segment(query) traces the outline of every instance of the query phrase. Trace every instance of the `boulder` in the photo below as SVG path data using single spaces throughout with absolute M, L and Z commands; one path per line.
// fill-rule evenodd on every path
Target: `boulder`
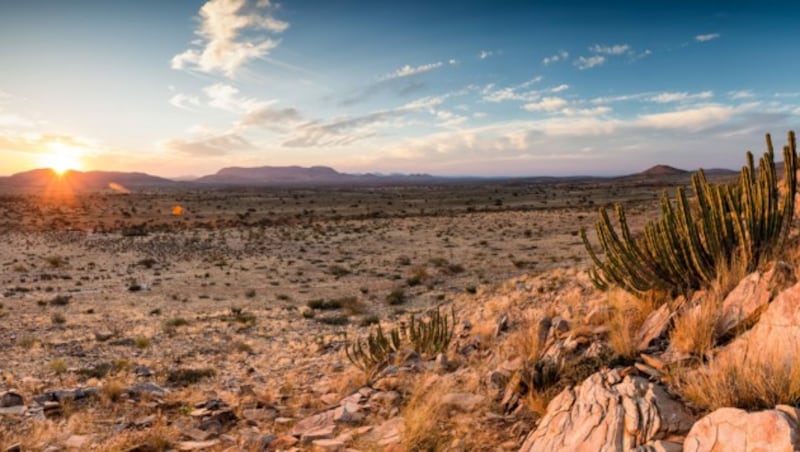
M 650 313 L 640 328 L 636 336 L 637 350 L 641 351 L 646 349 L 652 341 L 663 334 L 666 330 L 672 317 L 672 314 L 668 305 L 664 303 L 657 309 Z
M 800 450 L 800 410 L 780 404 L 776 409 L 750 413 L 734 408 L 721 408 L 704 417 L 693 426 L 684 442 L 684 452 L 743 450 L 754 451 L 789 452 Z
M 567 388 L 551 401 L 537 429 L 529 434 L 520 451 L 551 451 L 556 450 L 585 451 L 630 450 L 674 434 L 683 434 L 693 426 L 694 418 L 682 404 L 674 400 L 659 386 L 639 377 L 621 376 L 618 369 L 601 371 L 592 375 L 581 384 L 573 388 Z
M 14 392 L 9 391 L 1 394 L 0 397 L 0 408 L 15 407 L 24 405 L 24 398 L 20 395 Z
M 753 327 L 719 351 L 715 359 L 732 359 L 738 362 L 747 362 L 751 360 L 762 360 L 769 356 L 769 352 L 779 350 L 789 360 L 794 359 L 800 347 L 800 283 L 795 285 L 783 291 L 772 301 Z

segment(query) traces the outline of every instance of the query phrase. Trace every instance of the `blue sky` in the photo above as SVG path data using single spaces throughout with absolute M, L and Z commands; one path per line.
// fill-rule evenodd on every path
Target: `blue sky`
M 800 17 L 800 2 L 490 2 L 486 1 L 420 2 L 212 0 L 206 1 L 0 1 L 0 175 L 55 164 L 85 169 L 139 170 L 166 176 L 207 174 L 225 166 L 324 164 L 344 171 L 421 172 L 448 175 L 527 175 L 624 174 L 662 163 L 687 168 L 740 167 L 745 149 L 762 150 L 764 132 L 772 132 L 782 144 L 786 131 L 800 124 L 800 32 L 793 22 Z

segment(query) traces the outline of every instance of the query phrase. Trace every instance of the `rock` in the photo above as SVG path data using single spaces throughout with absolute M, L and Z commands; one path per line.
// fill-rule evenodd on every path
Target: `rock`
M 127 390 L 128 394 L 133 398 L 146 394 L 158 397 L 162 397 L 168 394 L 169 390 L 151 382 L 143 382 L 130 387 Z
M 47 401 L 56 402 L 61 402 L 67 399 L 74 401 L 78 401 L 89 398 L 98 397 L 100 390 L 97 388 L 77 388 L 79 389 L 67 390 L 62 390 L 48 391 L 38 396 L 34 396 L 34 400 L 41 405 L 44 405 Z
M 377 446 L 386 447 L 398 444 L 401 442 L 404 429 L 403 419 L 398 416 L 389 419 L 374 429 L 369 435 L 376 439 Z
M 664 303 L 657 309 L 650 313 L 640 328 L 638 332 L 635 340 L 637 344 L 637 350 L 645 350 L 653 340 L 662 335 L 666 330 L 672 317 L 672 314 L 668 305 Z
M 342 450 L 345 448 L 345 444 L 343 442 L 333 439 L 323 439 L 312 441 L 313 450 L 318 451 L 335 451 L 337 452 Z
M 442 396 L 441 403 L 447 407 L 456 409 L 463 412 L 471 412 L 484 401 L 485 397 L 483 396 L 470 393 L 449 393 Z
M 94 333 L 95 339 L 99 342 L 104 342 L 109 340 L 110 339 L 114 336 L 113 332 L 106 330 L 102 330 L 104 331 L 97 331 Z
M 16 443 L 9 446 L 5 449 L 5 452 L 22 452 L 22 447 L 21 443 Z
M 91 440 L 89 436 L 81 435 L 72 435 L 65 441 L 64 445 L 66 448 L 73 449 L 83 449 L 89 444 Z
M 755 325 L 751 329 L 739 336 L 717 353 L 715 359 L 730 359 L 736 362 L 763 361 L 771 355 L 770 351 L 795 351 L 800 349 L 800 283 L 780 293 L 768 306 Z
M 739 449 L 746 444 L 747 450 L 757 451 L 788 452 L 800 450 L 800 410 L 780 404 L 776 409 L 750 413 L 734 408 L 721 408 L 704 417 L 694 425 L 685 440 L 683 449 L 688 452 L 697 451 L 722 451 Z
M 0 408 L 0 416 L 7 415 L 22 415 L 26 413 L 27 407 L 23 405 L 19 405 L 10 407 Z
M 14 392 L 9 391 L 0 395 L 0 408 L 14 407 L 24 405 L 24 398 L 20 395 Z
M 529 434 L 520 451 L 542 451 L 561 450 L 584 451 L 615 450 L 629 450 L 674 433 L 682 434 L 691 429 L 694 419 L 684 406 L 671 399 L 661 387 L 638 377 L 621 377 L 618 370 L 605 370 L 594 374 L 578 386 L 566 389 L 551 401 L 537 429 Z
M 281 435 L 269 444 L 270 450 L 285 450 L 291 448 L 297 444 L 299 440 L 293 436 L 289 435 Z
M 204 441 L 193 441 L 181 442 L 176 445 L 176 450 L 183 451 L 188 451 L 208 449 L 213 447 L 221 442 L 217 439 L 212 440 Z
M 146 366 L 141 365 L 137 365 L 134 369 L 134 374 L 138 377 L 143 378 L 150 377 L 154 375 L 154 373 L 152 369 Z
M 499 337 L 502 333 L 508 330 L 509 324 L 509 317 L 508 313 L 504 313 L 496 320 L 495 334 L 494 332 L 495 337 Z
M 633 451 L 638 452 L 682 452 L 683 448 L 682 444 L 676 442 L 660 440 L 656 440 L 648 443 L 644 445 L 638 447 Z
M 773 271 L 766 274 L 754 272 L 742 279 L 739 283 L 726 297 L 721 305 L 720 331 L 723 336 L 731 332 L 744 323 L 758 316 L 768 306 L 771 296 L 769 281 Z
M 303 444 L 308 444 L 312 443 L 317 440 L 324 439 L 333 439 L 335 432 L 335 425 L 327 425 L 322 427 L 304 432 L 300 438 Z
M 214 435 L 213 433 L 201 430 L 196 428 L 191 427 L 182 430 L 181 433 L 184 436 L 193 440 L 202 442 L 211 439 Z
M 303 438 L 312 433 L 318 431 L 326 431 L 330 430 L 330 435 L 312 439 L 327 439 L 332 437 L 335 426 L 335 422 L 334 417 L 338 414 L 343 414 L 336 411 L 339 409 L 333 409 L 303 419 L 296 423 L 290 432 L 291 435 Z

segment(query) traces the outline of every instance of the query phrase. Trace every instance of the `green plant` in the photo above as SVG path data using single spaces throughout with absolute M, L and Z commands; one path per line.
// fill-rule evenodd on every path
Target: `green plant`
M 388 362 L 401 347 L 408 346 L 421 355 L 433 356 L 446 350 L 453 337 L 456 323 L 454 310 L 451 310 L 451 316 L 442 315 L 438 306 L 435 311 L 431 312 L 430 317 L 427 321 L 417 320 L 414 315 L 410 316 L 408 324 L 393 328 L 386 334 L 379 322 L 375 330 L 369 333 L 365 340 L 357 339 L 348 343 L 345 348 L 346 355 L 353 364 L 364 372 L 370 372 L 382 364 Z
M 692 175 L 692 184 L 696 198 L 694 209 L 690 206 L 685 190 L 678 188 L 674 205 L 665 192 L 661 202 L 662 217 L 647 224 L 642 236 L 634 238 L 628 226 L 622 205 L 616 205 L 620 234 L 614 229 L 606 209 L 600 209 L 596 230 L 604 256 L 603 261 L 596 255 L 583 228 L 581 235 L 594 265 L 590 270 L 590 276 L 597 288 L 604 289 L 616 284 L 629 292 L 640 295 L 653 289 L 659 289 L 673 293 L 690 292 L 714 281 L 721 266 L 730 267 L 738 258 L 749 272 L 775 252 L 786 238 L 793 217 L 797 161 L 795 135 L 789 131 L 788 145 L 784 147 L 784 186 L 783 201 L 779 202 L 780 194 L 777 181 L 773 149 L 770 136 L 766 136 L 767 150 L 755 168 L 752 153 L 747 152 L 747 164 L 742 168 L 738 181 L 731 185 L 709 183 L 702 169 Z

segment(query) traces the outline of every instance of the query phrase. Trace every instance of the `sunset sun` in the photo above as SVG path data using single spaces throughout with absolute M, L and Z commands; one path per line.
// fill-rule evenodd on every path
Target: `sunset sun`
M 42 165 L 51 169 L 59 175 L 61 175 L 70 170 L 80 170 L 82 167 L 81 161 L 82 149 L 59 142 L 55 142 L 48 145 L 49 152 L 42 156 L 41 161 Z

